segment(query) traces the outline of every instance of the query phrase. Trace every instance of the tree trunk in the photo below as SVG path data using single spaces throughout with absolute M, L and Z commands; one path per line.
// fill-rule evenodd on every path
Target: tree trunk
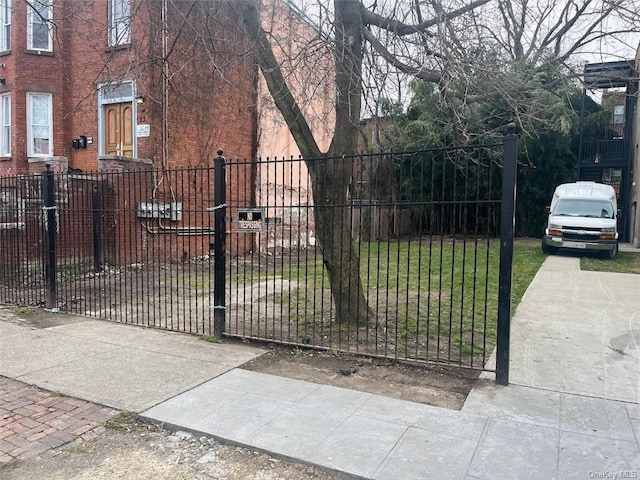
M 341 158 L 332 158 L 327 160 L 307 162 L 312 180 L 316 237 L 323 256 L 323 262 L 328 274 L 332 296 L 335 306 L 335 318 L 338 323 L 364 324 L 371 314 L 362 286 L 360 271 L 360 261 L 358 251 L 353 241 L 347 192 L 354 161 Z
M 324 264 L 328 272 L 331 290 L 336 309 L 336 320 L 340 323 L 364 323 L 369 317 L 370 313 L 361 282 L 359 256 L 352 238 L 347 192 L 353 170 L 353 159 L 339 158 L 339 154 L 353 154 L 357 149 L 362 96 L 362 8 L 359 1 L 347 0 L 334 0 L 335 20 L 335 53 L 336 113 L 333 139 L 330 148 L 333 159 L 311 166 L 310 170 L 314 195 L 314 207 L 317 236 L 323 255 Z
M 305 118 L 288 86 L 261 24 L 256 0 L 236 0 L 247 31 L 254 43 L 256 55 L 270 92 L 278 109 L 282 114 L 307 164 L 311 178 L 314 200 L 314 210 L 318 244 L 323 252 L 323 261 L 328 273 L 338 323 L 363 323 L 370 314 L 361 283 L 358 253 L 352 239 L 347 193 L 351 179 L 353 160 L 341 158 L 342 154 L 351 154 L 356 151 L 361 107 L 362 36 L 361 29 L 363 22 L 360 2 L 352 0 L 335 0 L 336 26 L 335 52 L 336 114 L 334 134 L 329 154 L 337 159 L 320 159 L 321 153 Z

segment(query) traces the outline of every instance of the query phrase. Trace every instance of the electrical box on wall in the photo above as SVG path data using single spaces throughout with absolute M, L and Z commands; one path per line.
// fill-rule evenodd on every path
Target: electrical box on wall
M 140 218 L 170 218 L 170 205 L 154 202 L 139 202 L 137 210 L 137 216 Z
M 170 219 L 173 221 L 181 221 L 182 219 L 182 203 L 180 202 L 172 202 L 170 205 Z
M 169 219 L 173 221 L 182 221 L 182 202 L 173 202 L 169 204 L 154 202 L 139 202 L 137 209 L 137 218 L 148 218 Z

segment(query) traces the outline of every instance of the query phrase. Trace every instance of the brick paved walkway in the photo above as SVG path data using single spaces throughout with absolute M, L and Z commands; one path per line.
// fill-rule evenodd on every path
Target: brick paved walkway
M 96 437 L 94 429 L 117 414 L 116 410 L 81 400 L 62 396 L 0 376 L 0 466 L 14 459 L 24 459 L 36 456 L 79 438 L 90 440 Z

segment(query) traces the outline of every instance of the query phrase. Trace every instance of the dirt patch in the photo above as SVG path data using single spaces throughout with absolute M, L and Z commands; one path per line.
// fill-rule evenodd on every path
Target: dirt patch
M 445 408 L 460 409 L 479 374 L 475 371 L 437 366 L 415 366 L 386 360 L 306 349 L 272 346 L 269 352 L 246 364 L 242 368 L 258 372 L 323 384 L 332 385 Z
M 102 428 L 95 440 L 74 442 L 40 457 L 18 461 L 0 467 L 0 477 L 4 480 L 111 480 L 115 479 L 132 480 L 152 479 L 157 480 L 197 480 L 214 479 L 237 480 L 330 480 L 340 478 L 311 466 L 287 462 L 262 453 L 243 448 L 222 444 L 209 437 L 199 437 L 186 432 L 172 432 L 157 426 L 131 420 L 112 428 Z
M 33 308 L 14 308 L 8 314 L 0 311 L 0 320 L 6 323 L 11 323 L 16 325 L 38 329 L 44 329 L 67 325 L 73 323 L 79 323 L 89 320 L 89 318 L 69 315 L 62 315 Z

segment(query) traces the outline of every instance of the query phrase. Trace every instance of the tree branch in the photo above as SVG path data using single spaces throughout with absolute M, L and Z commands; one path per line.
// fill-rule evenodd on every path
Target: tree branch
M 365 24 L 374 25 L 391 32 L 401 37 L 413 34 L 425 34 L 427 29 L 436 25 L 444 20 L 444 18 L 449 19 L 454 18 L 469 12 L 479 7 L 488 3 L 493 0 L 476 0 L 470 4 L 453 11 L 446 13 L 446 17 L 438 17 L 427 20 L 415 25 L 411 25 L 397 20 L 380 15 L 368 10 L 363 6 L 363 17 Z
M 437 83 L 442 79 L 442 75 L 436 71 L 413 67 L 402 62 L 384 47 L 378 39 L 371 33 L 369 29 L 365 28 L 363 30 L 363 36 L 382 57 L 396 68 L 404 73 L 406 73 L 424 81 Z
M 278 109 L 283 116 L 303 156 L 308 157 L 320 157 L 321 152 L 314 138 L 310 128 L 298 104 L 288 86 L 262 26 L 256 0 L 236 0 L 242 20 L 248 34 L 255 46 L 255 51 L 260 68 L 264 76 L 270 93 Z

